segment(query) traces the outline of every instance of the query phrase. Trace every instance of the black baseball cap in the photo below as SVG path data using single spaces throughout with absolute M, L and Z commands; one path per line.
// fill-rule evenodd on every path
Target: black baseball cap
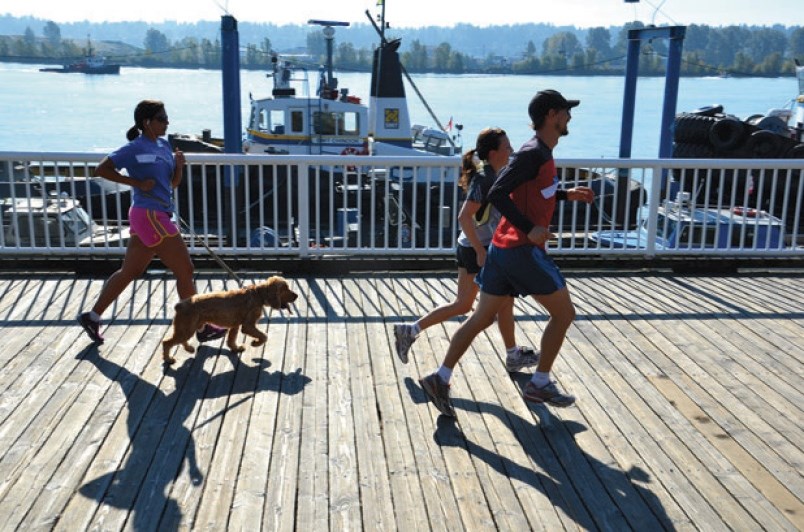
M 528 107 L 528 113 L 532 121 L 536 122 L 547 114 L 550 109 L 570 109 L 580 104 L 580 100 L 568 100 L 556 90 L 550 89 L 546 89 L 538 92 L 531 100 Z

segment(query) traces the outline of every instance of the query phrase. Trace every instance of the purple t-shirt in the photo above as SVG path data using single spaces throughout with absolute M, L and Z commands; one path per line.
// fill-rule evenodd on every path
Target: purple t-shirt
M 164 138 L 157 138 L 155 142 L 142 135 L 113 152 L 109 156 L 117 169 L 126 169 L 129 177 L 138 180 L 155 179 L 155 185 L 150 191 L 145 192 L 136 187 L 132 187 L 132 206 L 155 210 L 170 212 L 174 210 L 172 195 L 172 181 L 175 168 L 175 161 L 169 144 Z

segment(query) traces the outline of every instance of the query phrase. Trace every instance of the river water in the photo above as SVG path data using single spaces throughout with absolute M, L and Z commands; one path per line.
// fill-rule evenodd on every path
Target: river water
M 216 136 L 222 136 L 222 81 L 220 71 L 200 70 L 122 68 L 120 75 L 96 76 L 39 72 L 40 65 L 0 63 L 0 151 L 76 151 L 107 152 L 125 142 L 125 132 L 133 123 L 133 108 L 139 100 L 149 98 L 164 100 L 170 117 L 170 132 L 198 133 L 207 127 Z M 518 76 L 479 75 L 419 75 L 412 78 L 442 124 L 463 124 L 464 145 L 469 148 L 482 127 L 497 126 L 505 129 L 516 148 L 531 135 L 526 109 L 530 97 L 540 89 L 555 88 L 569 98 L 581 99 L 581 105 L 573 111 L 569 137 L 562 140 L 556 151 L 557 158 L 580 157 L 617 157 L 619 149 L 624 83 L 623 77 Z M 742 118 L 788 105 L 797 92 L 795 78 L 705 78 L 681 78 L 677 111 L 688 111 L 710 104 L 722 104 L 726 112 Z M 632 158 L 654 158 L 658 153 L 664 78 L 641 78 L 638 83 Z M 246 125 L 250 93 L 256 98 L 268 96 L 272 87 L 264 72 L 242 71 L 241 78 L 243 121 Z M 350 94 L 367 99 L 371 74 L 340 73 L 340 86 L 349 88 Z M 430 125 L 435 123 L 410 87 L 406 85 L 412 122 Z

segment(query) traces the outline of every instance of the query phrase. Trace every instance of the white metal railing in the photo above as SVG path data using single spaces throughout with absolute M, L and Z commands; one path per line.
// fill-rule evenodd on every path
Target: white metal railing
M 181 222 L 192 254 L 206 253 L 198 238 L 218 254 L 243 257 L 286 255 L 301 257 L 406 255 L 448 256 L 454 253 L 462 194 L 456 185 L 461 163 L 458 157 L 399 157 L 188 154 L 184 182 L 175 192 L 176 216 Z M 614 255 L 651 257 L 671 255 L 786 257 L 804 255 L 804 218 L 802 214 L 802 165 L 800 160 L 563 159 L 556 162 L 565 188 L 586 184 L 596 190 L 594 204 L 560 202 L 551 228 L 557 237 L 548 246 L 553 255 Z M 123 255 L 126 243 L 130 190 L 90 176 L 103 155 L 82 153 L 0 152 L 0 254 L 8 256 L 49 255 L 82 256 Z

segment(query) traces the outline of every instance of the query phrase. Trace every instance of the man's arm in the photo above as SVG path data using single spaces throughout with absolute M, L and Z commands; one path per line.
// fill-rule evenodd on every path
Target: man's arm
M 489 191 L 488 200 L 497 208 L 500 213 L 518 229 L 527 235 L 535 225 L 518 208 L 510 197 L 512 191 L 530 179 L 535 179 L 541 166 L 544 162 L 537 152 L 533 151 L 516 153 L 511 161 L 501 172 Z

